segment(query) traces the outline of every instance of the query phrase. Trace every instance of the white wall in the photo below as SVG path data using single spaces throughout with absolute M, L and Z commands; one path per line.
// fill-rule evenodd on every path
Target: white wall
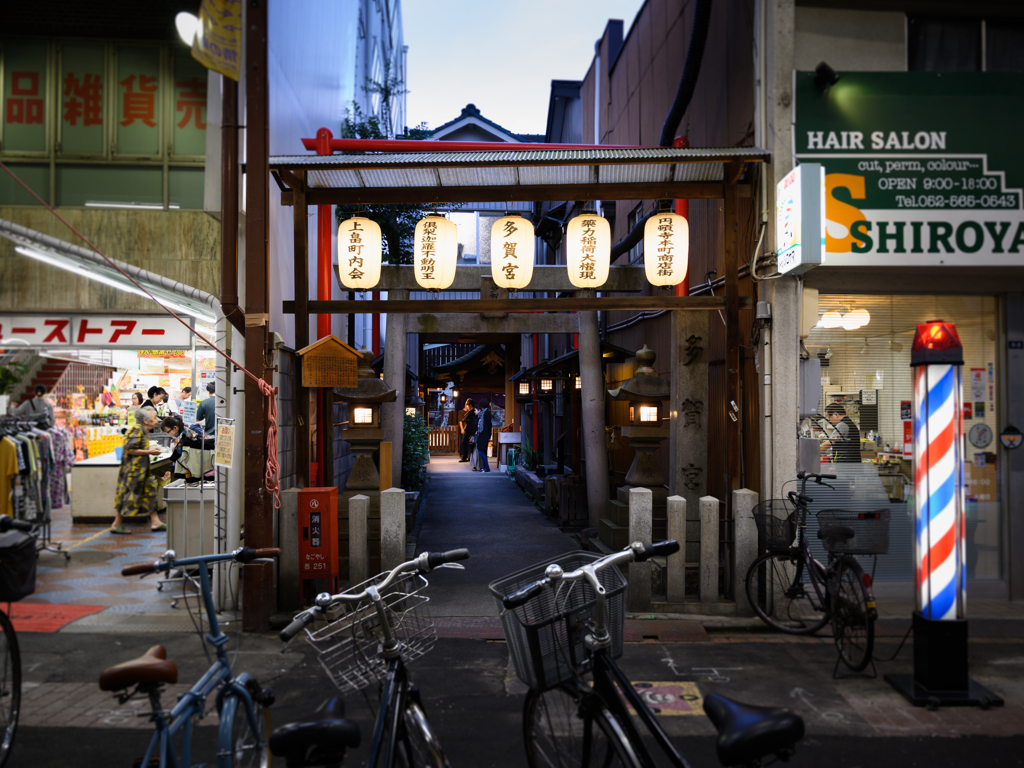
M 906 17 L 904 13 L 819 8 L 798 6 L 795 10 L 795 68 L 802 71 L 812 71 L 823 60 L 841 74 L 843 70 L 856 71 L 906 71 Z

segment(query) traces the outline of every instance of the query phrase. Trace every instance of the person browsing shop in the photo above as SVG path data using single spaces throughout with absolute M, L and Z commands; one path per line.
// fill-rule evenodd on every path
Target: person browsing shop
M 43 385 L 35 385 L 35 397 L 9 409 L 10 415 L 23 418 L 28 417 L 44 421 L 48 427 L 54 425 L 54 410 L 52 405 L 45 399 L 46 389 Z
M 149 514 L 151 531 L 165 531 L 167 526 L 160 520 L 157 507 L 161 481 L 149 474 L 150 458 L 161 453 L 161 448 L 151 445 L 147 435 L 161 423 L 155 408 L 145 406 L 137 412 L 137 422 L 127 430 L 122 450 L 122 457 L 115 495 L 115 519 L 109 531 L 113 534 L 123 535 L 129 532 L 124 526 L 124 517 Z
M 208 397 L 201 401 L 197 407 L 196 418 L 196 422 L 203 422 L 204 426 L 205 432 L 212 435 L 215 427 L 216 411 L 215 382 L 210 381 L 207 386 Z
M 834 451 L 834 461 L 838 463 L 861 463 L 860 446 L 860 435 L 858 427 L 849 417 L 843 405 L 839 403 L 830 403 L 825 410 L 826 417 L 835 430 L 829 440 L 824 441 L 821 445 L 823 451 L 830 449 Z
M 205 436 L 203 426 L 199 424 L 185 425 L 180 415 L 172 414 L 163 419 L 160 425 L 160 430 L 172 438 L 171 449 L 172 475 L 173 479 L 194 478 L 213 467 L 213 457 L 208 448 L 205 458 L 199 453 L 204 450 L 203 440 Z

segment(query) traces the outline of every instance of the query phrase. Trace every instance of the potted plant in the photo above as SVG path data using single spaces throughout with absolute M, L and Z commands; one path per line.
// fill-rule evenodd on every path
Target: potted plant
M 0 367 L 0 414 L 6 413 L 8 405 L 9 396 L 15 389 L 29 370 L 28 366 L 22 363 L 14 361 Z

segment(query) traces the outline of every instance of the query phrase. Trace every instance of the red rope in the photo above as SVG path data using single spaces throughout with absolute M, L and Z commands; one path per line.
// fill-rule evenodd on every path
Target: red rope
M 269 424 L 267 440 L 268 456 L 265 477 L 265 489 L 275 497 L 275 508 L 280 508 L 277 451 L 277 415 L 275 391 L 271 384 L 264 379 L 255 375 L 228 355 L 211 341 L 194 329 L 190 323 L 184 320 L 172 310 L 162 304 L 144 287 L 59 214 L 5 164 L 0 160 L 0 167 L 45 208 L 96 253 L 166 312 L 238 369 L 258 384 L 261 392 L 268 400 L 268 418 Z

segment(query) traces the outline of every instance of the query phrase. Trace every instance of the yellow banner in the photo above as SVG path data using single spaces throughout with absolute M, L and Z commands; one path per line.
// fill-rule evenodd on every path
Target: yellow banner
M 192 46 L 192 57 L 201 64 L 238 82 L 241 54 L 242 10 L 240 0 L 202 0 L 199 13 L 200 26 Z
M 231 468 L 233 460 L 233 439 L 235 428 L 234 424 L 218 423 L 216 429 L 216 440 L 215 465 L 227 468 Z

